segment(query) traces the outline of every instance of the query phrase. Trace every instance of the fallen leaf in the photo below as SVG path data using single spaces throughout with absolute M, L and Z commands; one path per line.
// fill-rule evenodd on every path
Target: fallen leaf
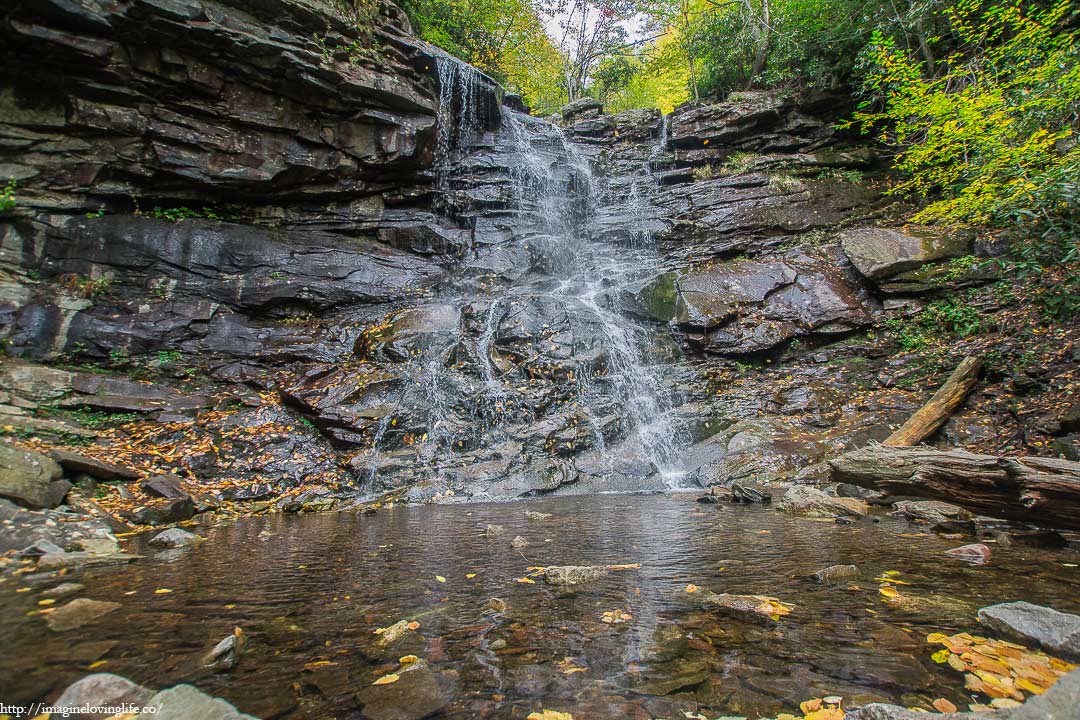
M 939 698 L 932 701 L 932 706 L 941 713 L 952 713 L 957 712 L 957 707 L 950 701 L 944 698 Z
M 691 583 L 686 586 L 685 592 L 690 593 L 695 593 L 699 591 L 699 587 Z
M 173 590 L 166 588 L 159 588 L 154 591 L 155 594 L 166 594 L 171 593 L 174 591 Z
M 374 685 L 384 685 L 391 684 L 396 682 L 400 679 L 399 675 L 391 673 L 383 676 L 379 678 L 372 683 Z
M 444 583 L 446 582 L 446 578 L 442 576 L 436 574 L 435 579 L 440 583 Z
M 813 699 L 802 702 L 799 706 L 800 710 L 804 715 L 811 712 L 821 709 L 823 705 L 823 700 L 820 698 Z
M 526 584 L 534 584 L 537 582 L 530 578 L 526 577 L 516 578 L 516 582 Z
M 418 662 L 420 658 L 418 656 L 410 654 L 399 658 L 399 664 L 405 665 L 412 664 Z
M 86 668 L 89 670 L 93 670 L 103 666 L 107 664 L 109 660 L 99 660 L 92 663 Z
M 52 598 L 48 598 L 39 600 L 37 604 L 42 606 L 46 606 L 54 604 L 56 600 Z
M 540 712 L 534 712 L 529 714 L 526 720 L 573 720 L 572 714 L 555 711 L 553 710 L 544 709 Z
M 466 579 L 471 579 L 475 578 L 477 574 L 475 573 L 468 573 L 465 575 Z
M 414 621 L 407 623 L 407 629 L 415 631 L 415 630 L 419 629 L 421 623 Z

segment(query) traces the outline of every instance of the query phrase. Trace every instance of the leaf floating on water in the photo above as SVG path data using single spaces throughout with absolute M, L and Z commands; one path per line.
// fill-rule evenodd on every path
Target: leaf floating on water
M 89 670 L 93 670 L 103 666 L 107 664 L 109 660 L 99 660 L 92 663 L 86 668 Z
M 613 611 L 604 612 L 601 617 L 601 622 L 609 624 L 619 624 L 627 622 L 632 619 L 631 615 L 620 609 L 617 609 Z
M 944 698 L 939 698 L 932 701 L 932 706 L 941 713 L 952 713 L 957 712 L 958 709 L 956 705 Z
M 890 586 L 884 586 L 879 589 L 879 593 L 887 599 L 890 600 L 896 600 L 901 598 L 901 594 L 894 588 Z
M 46 606 L 54 604 L 57 601 L 53 598 L 48 598 L 39 600 L 37 604 L 41 606 Z
M 397 682 L 401 677 L 397 674 L 390 673 L 379 678 L 372 683 L 374 685 L 386 685 L 391 684 Z
M 304 664 L 303 668 L 310 671 L 321 667 L 332 666 L 336 666 L 337 663 L 327 660 L 319 660 Z
M 154 591 L 155 594 L 166 594 L 171 593 L 174 591 L 173 590 L 166 588 L 159 588 Z
M 526 577 L 516 578 L 516 582 L 526 584 L 534 584 L 537 582 L 530 578 Z
M 685 592 L 690 593 L 695 593 L 699 591 L 699 587 L 692 583 L 686 586 Z
M 415 621 L 411 621 L 406 625 L 407 629 L 414 631 L 420 628 L 420 623 Z
M 439 583 L 443 583 L 447 582 L 445 577 L 440 575 L 436 575 L 435 578 Z
M 528 715 L 526 720 L 574 720 L 572 714 L 545 709 L 539 712 L 533 712 Z
M 413 664 L 419 661 L 420 659 L 418 656 L 410 654 L 399 658 L 399 663 L 403 665 Z
M 476 577 L 478 573 L 467 573 L 465 576 L 466 579 L 472 579 Z

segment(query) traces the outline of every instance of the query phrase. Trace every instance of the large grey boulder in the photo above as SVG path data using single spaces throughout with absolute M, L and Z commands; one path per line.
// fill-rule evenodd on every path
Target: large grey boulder
M 864 501 L 853 498 L 844 498 L 831 496 L 818 489 L 806 486 L 797 485 L 788 489 L 778 505 L 778 509 L 792 514 L 813 517 L 858 516 L 865 515 L 870 507 Z
M 1023 601 L 992 605 L 978 610 L 978 620 L 997 634 L 1027 645 L 1036 645 L 1053 655 L 1072 661 L 1080 661 L 1080 616 L 1062 612 Z
M 844 232 L 841 236 L 841 248 L 859 272 L 868 279 L 876 281 L 892 277 L 907 271 L 917 269 L 928 263 L 969 253 L 970 242 L 965 238 L 926 231 L 904 230 L 889 228 L 855 228 Z
M 123 704 L 144 706 L 153 695 L 153 691 L 138 685 L 123 677 L 109 673 L 96 673 L 82 678 L 66 688 L 54 704 L 59 707 L 70 707 L 101 708 Z M 79 713 L 68 716 L 87 720 L 92 719 L 96 720 L 111 717 L 113 713 L 107 712 Z
M 183 684 L 160 691 L 147 701 L 145 705 L 158 708 L 153 716 L 159 720 L 230 720 L 258 720 L 253 716 L 242 713 L 227 701 L 209 695 L 191 685 Z
M 51 487 L 54 482 L 61 481 L 62 469 L 54 460 L 39 453 L 24 450 L 5 444 L 0 444 L 0 497 L 7 498 L 23 506 L 33 508 L 44 508 L 55 507 L 63 499 L 52 492 Z

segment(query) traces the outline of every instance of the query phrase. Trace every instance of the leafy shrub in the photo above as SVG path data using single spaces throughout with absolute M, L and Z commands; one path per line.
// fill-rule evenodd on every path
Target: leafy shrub
M 16 182 L 14 179 L 10 179 L 0 190 L 0 214 L 5 214 L 11 212 L 16 206 L 16 196 L 15 198 Z

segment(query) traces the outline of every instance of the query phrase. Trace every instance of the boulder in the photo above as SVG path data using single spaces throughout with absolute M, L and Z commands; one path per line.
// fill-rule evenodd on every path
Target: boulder
M 96 620 L 103 615 L 113 612 L 121 607 L 121 603 L 94 600 L 85 598 L 77 598 L 53 610 L 44 617 L 50 629 L 57 632 L 63 632 L 81 627 Z
M 138 685 L 120 676 L 108 673 L 95 673 L 86 676 L 67 687 L 55 701 L 54 706 L 69 708 L 83 707 L 90 708 L 100 708 L 102 712 L 90 713 L 81 713 L 68 716 L 91 720 L 104 720 L 114 714 L 103 709 L 124 704 L 129 704 L 141 707 L 154 695 L 153 691 Z
M 602 112 L 603 107 L 601 102 L 591 97 L 583 97 L 569 103 L 561 109 L 561 115 L 563 120 L 569 122 L 574 120 L 600 116 Z
M 1074 662 L 1080 662 L 1080 616 L 1021 601 L 987 606 L 978 611 L 978 620 L 997 634 L 1014 641 L 1027 645 L 1036 645 L 1052 655 Z
M 65 470 L 70 473 L 84 473 L 103 481 L 127 481 L 139 479 L 140 474 L 135 471 L 116 464 L 104 461 L 75 452 L 59 449 L 51 449 L 49 455 Z
M 89 552 L 64 552 L 62 553 L 50 553 L 40 557 L 36 565 L 37 570 L 43 572 L 83 567 L 115 565 L 132 562 L 141 556 L 121 553 L 97 554 Z
M 174 499 L 188 497 L 182 486 L 182 480 L 176 475 L 169 474 L 167 475 L 159 475 L 148 478 L 140 483 L 140 488 L 149 494 L 153 496 L 161 498 Z
M 157 708 L 153 716 L 158 720 L 192 720 L 196 717 L 200 720 L 259 720 L 253 716 L 239 712 L 234 706 L 225 700 L 208 695 L 191 685 L 183 684 L 160 691 L 146 701 L 145 705 Z
M 0 442 L 0 497 L 7 498 L 21 505 L 31 508 L 40 508 L 55 507 L 60 502 L 52 488 L 53 484 L 61 480 L 62 472 L 61 467 L 53 459 L 35 452 L 23 450 Z
M 797 485 L 788 489 L 778 505 L 778 509 L 789 513 L 811 517 L 862 516 L 868 512 L 869 508 L 867 502 L 854 498 L 844 498 L 831 496 L 815 488 Z
M 169 548 L 173 548 L 184 547 L 196 544 L 202 541 L 201 537 L 180 528 L 171 528 L 159 533 L 149 540 L 148 544 L 154 547 Z
M 843 250 L 857 270 L 866 278 L 873 281 L 883 280 L 920 267 L 927 263 L 965 255 L 970 252 L 970 239 L 923 230 L 884 228 L 856 228 L 842 232 L 840 239 Z

